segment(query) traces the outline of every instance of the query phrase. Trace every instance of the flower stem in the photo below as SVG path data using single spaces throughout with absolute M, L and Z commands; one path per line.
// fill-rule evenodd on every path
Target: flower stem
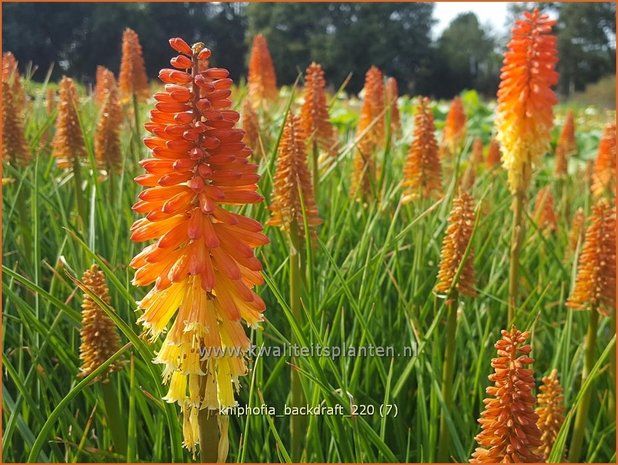
M 31 224 L 29 210 L 27 207 L 27 198 L 26 185 L 22 182 L 17 191 L 16 196 L 16 203 L 18 216 L 21 223 L 22 230 L 22 234 L 21 234 L 25 251 L 24 258 L 29 264 L 33 263 L 32 248 L 32 243 Z M 33 176 L 37 176 L 37 172 L 33 172 Z
M 609 401 L 608 416 L 611 421 L 615 421 L 616 415 L 616 398 L 615 400 L 616 393 L 615 389 L 616 383 L 616 351 L 612 350 L 610 356 L 610 377 L 611 381 L 610 386 L 610 394 L 608 397 Z M 612 310 L 611 317 L 611 334 L 616 334 L 616 312 Z
M 75 195 L 78 215 L 81 220 L 82 226 L 83 228 L 87 223 L 87 219 L 85 199 L 84 198 L 82 189 L 82 185 L 81 168 L 79 160 L 74 156 L 73 163 L 73 174 L 75 190 Z
M 100 383 L 101 387 L 104 406 L 107 417 L 109 430 L 110 430 L 115 451 L 123 455 L 126 455 L 127 447 L 127 439 L 126 422 L 120 412 L 119 400 L 113 383 L 109 380 L 108 382 Z
M 115 200 L 115 175 L 113 170 L 111 166 L 108 165 L 108 172 L 110 199 L 110 205 L 114 206 L 116 205 Z
M 520 252 L 524 234 L 523 235 L 524 226 L 522 221 L 523 217 L 524 197 L 524 190 L 520 188 L 514 193 L 512 206 L 513 212 L 513 222 L 510 253 L 509 280 L 508 311 L 508 323 L 507 327 L 511 327 L 515 321 L 519 290 L 520 265 L 519 260 Z
M 456 293 L 448 300 L 447 305 L 448 315 L 446 333 L 446 343 L 442 379 L 442 396 L 446 407 L 441 416 L 440 423 L 439 447 L 437 461 L 443 463 L 450 461 L 450 434 L 446 418 L 446 412 L 453 413 L 453 403 L 452 394 L 454 365 L 456 345 L 456 337 L 457 315 L 458 301 Z
M 134 92 L 132 95 L 132 101 L 134 117 L 134 141 L 135 145 L 134 154 L 134 161 L 136 166 L 140 159 L 140 131 L 139 108 L 137 96 Z
M 584 394 L 580 402 L 577 410 L 568 461 L 572 463 L 580 461 L 582 445 L 585 434 L 585 430 L 586 424 L 589 414 L 590 403 L 592 398 L 592 386 L 590 386 Z M 599 315 L 596 309 L 592 308 L 590 313 L 590 317 L 586 341 L 584 360 L 584 366 L 582 372 L 582 384 L 586 381 L 595 362 L 595 354 Z
M 200 453 L 201 463 L 216 463 L 218 459 L 219 431 L 218 421 L 216 411 L 206 408 L 200 410 L 198 414 Z
M 293 317 L 298 326 L 302 327 L 301 297 L 303 282 L 303 264 L 300 248 L 302 243 L 299 228 L 295 221 L 291 226 L 290 236 L 291 240 L 290 261 L 290 306 Z M 291 415 L 292 462 L 299 462 L 301 458 L 303 440 L 305 432 L 305 420 L 303 416 L 299 415 Z M 292 408 L 302 406 L 305 402 L 299 374 L 296 368 L 298 365 L 298 359 L 292 358 L 291 381 L 291 402 Z M 292 332 L 292 345 L 298 344 L 296 338 Z
M 316 204 L 318 200 L 319 186 L 319 168 L 318 170 L 319 152 L 318 145 L 314 135 L 312 147 L 312 159 L 313 181 L 313 189 L 314 197 Z

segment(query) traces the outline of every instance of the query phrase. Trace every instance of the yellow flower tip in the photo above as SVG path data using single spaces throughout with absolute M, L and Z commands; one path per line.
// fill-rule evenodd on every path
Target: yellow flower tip
M 66 169 L 71 167 L 73 163 L 85 158 L 87 154 L 77 111 L 79 101 L 73 80 L 65 76 L 61 79 L 60 86 L 58 112 L 56 123 L 56 130 L 52 144 L 52 154 L 56 159 L 58 166 Z
M 474 255 L 471 249 L 467 255 L 460 274 L 456 283 L 454 281 L 470 242 L 473 230 L 475 218 L 474 207 L 474 200 L 467 192 L 462 192 L 453 200 L 453 207 L 448 219 L 448 225 L 442 245 L 437 284 L 434 291 L 440 296 L 449 297 L 452 291 L 470 297 L 474 297 L 478 294 L 474 288 L 475 283 L 473 263 Z
M 454 157 L 463 146 L 466 136 L 467 131 L 466 124 L 467 120 L 463 105 L 462 99 L 458 96 L 453 99 L 446 118 L 443 134 L 442 145 L 444 149 L 442 153 L 446 155 L 450 158 Z
M 311 238 L 315 241 L 317 234 L 317 227 L 321 222 L 315 201 L 311 179 L 307 164 L 305 136 L 298 117 L 290 113 L 286 121 L 279 146 L 276 168 L 274 177 L 273 200 L 269 208 L 273 214 L 267 224 L 277 226 L 289 232 L 297 227 L 301 237 L 305 237 L 305 216 Z
M 541 440 L 542 444 L 537 452 L 545 460 L 547 460 L 564 420 L 565 410 L 563 390 L 558 378 L 558 373 L 556 369 L 553 369 L 549 376 L 544 376 L 537 397 L 537 404 L 536 413 L 538 416 L 537 426 L 541 432 Z
M 597 157 L 594 163 L 592 174 L 592 181 L 591 190 L 595 199 L 604 196 L 611 198 L 615 197 L 616 187 L 616 127 L 615 123 L 608 123 L 604 129 L 599 145 Z
M 496 112 L 497 138 L 501 145 L 503 154 L 502 161 L 508 173 L 509 187 L 512 193 L 527 188 L 530 183 L 533 165 L 548 151 L 553 123 L 553 105 L 558 101 L 551 87 L 558 82 L 558 75 L 554 69 L 557 61 L 556 37 L 551 34 L 551 29 L 555 22 L 536 10 L 531 13 L 526 11 L 523 18 L 516 21 L 501 70 L 501 80 L 498 92 L 498 104 Z
M 567 306 L 577 310 L 587 310 L 598 311 L 602 314 L 608 316 L 615 310 L 616 278 L 616 235 L 615 231 L 616 221 L 615 209 L 603 200 L 594 206 L 589 225 L 585 234 L 584 242 L 580 256 L 574 288 L 567 302 Z
M 539 190 L 536 196 L 534 213 L 533 217 L 539 229 L 545 234 L 550 234 L 555 232 L 557 228 L 557 220 L 554 208 L 554 198 L 550 186 L 545 186 Z
M 510 331 L 502 330 L 502 337 L 495 345 L 498 357 L 493 359 L 491 364 L 495 371 L 488 379 L 495 384 L 487 388 L 488 397 L 484 401 L 485 408 L 479 420 L 482 430 L 475 439 L 479 446 L 472 455 L 470 463 L 540 463 L 543 459 L 537 451 L 541 444 L 541 432 L 537 425 L 538 417 L 534 409 L 535 398 L 532 393 L 535 383 L 533 369 L 527 367 L 535 361 L 529 356 L 532 346 L 525 344 L 530 333 L 519 331 L 514 325 Z
M 319 64 L 313 63 L 306 69 L 305 80 L 305 89 L 303 105 L 300 110 L 300 124 L 309 141 L 313 142 L 320 148 L 330 155 L 336 155 L 337 143 L 337 134 L 334 126 L 330 123 L 325 89 L 326 85 L 324 77 L 324 72 Z
M 165 401 L 179 403 L 185 416 L 183 428 L 185 446 L 194 450 L 199 443 L 197 416 L 200 409 L 234 405 L 234 387 L 247 370 L 244 358 L 250 344 L 241 324 L 253 326 L 261 321 L 265 305 L 253 288 L 263 283 L 260 264 L 254 249 L 269 242 L 260 223 L 227 208 L 259 202 L 263 199 L 257 192 L 257 165 L 247 162 L 252 150 L 243 143 L 244 131 L 235 128 L 241 116 L 231 109 L 231 80 L 226 69 L 209 67 L 210 50 L 198 43 L 192 47 L 180 38 L 172 38 L 169 45 L 180 54 L 171 59 L 172 68 L 161 70 L 159 77 L 166 84 L 165 89 L 155 95 L 156 102 L 146 129 L 153 135 L 144 141 L 153 157 L 140 162 L 146 172 L 135 180 L 145 188 L 132 209 L 143 216 L 131 226 L 131 240 L 150 243 L 129 263 L 136 271 L 133 282 L 138 286 L 154 286 L 138 304 L 143 312 L 139 320 L 152 340 L 165 333 L 165 340 L 154 361 L 163 365 L 163 381 L 171 384 Z
M 438 152 L 433 116 L 429 104 L 429 98 L 421 98 L 416 110 L 413 139 L 404 168 L 404 180 L 402 184 L 404 188 L 402 201 L 406 202 L 418 198 L 437 197 L 441 195 L 442 187 L 441 167 Z
M 106 313 L 88 294 L 84 293 L 82 308 L 82 317 L 80 355 L 81 364 L 80 369 L 80 376 L 84 377 L 90 374 L 120 349 L 120 339 L 115 324 Z M 106 304 L 111 306 L 111 301 L 104 273 L 95 264 L 83 273 L 82 281 L 89 290 Z M 120 370 L 124 365 L 123 361 L 117 361 L 108 367 L 103 374 L 99 375 L 96 380 L 106 382 L 110 373 Z
M 120 97 L 124 103 L 128 102 L 135 96 L 138 101 L 144 101 L 149 97 L 150 93 L 149 84 L 146 72 L 141 46 L 138 35 L 134 30 L 128 28 L 123 32 L 122 45 L 122 53 L 119 77 L 119 83 Z
M 253 40 L 249 61 L 248 74 L 247 80 L 249 96 L 250 100 L 255 108 L 262 106 L 274 100 L 278 97 L 278 91 L 276 81 L 276 75 L 271 55 L 268 46 L 266 38 L 261 34 L 257 34 Z

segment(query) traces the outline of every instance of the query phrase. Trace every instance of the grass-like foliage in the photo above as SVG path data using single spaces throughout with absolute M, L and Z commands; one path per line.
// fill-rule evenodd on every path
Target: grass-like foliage
M 80 194 L 71 171 L 59 169 L 49 149 L 56 114 L 45 111 L 46 85 L 26 84 L 31 97 L 25 109 L 26 138 L 33 156 L 28 167 L 3 166 L 2 224 L 3 392 L 3 462 L 192 461 L 192 455 L 182 448 L 182 426 L 180 410 L 162 400 L 161 367 L 151 363 L 161 342 L 150 345 L 141 335 L 136 306 L 147 290 L 132 286 L 133 271 L 128 265 L 141 246 L 130 241 L 129 227 L 138 216 L 131 210 L 140 188 L 132 179 L 143 172 L 137 161 L 147 157 L 147 150 L 133 129 L 133 105 L 126 105 L 121 137 L 123 168 L 110 179 L 96 168 L 94 137 L 98 111 L 91 94 L 80 88 L 79 118 L 88 156 L 82 162 Z M 329 97 L 331 119 L 340 135 L 337 156 L 322 155 L 317 206 L 322 221 L 314 244 L 306 240 L 307 275 L 301 300 L 301 324 L 289 306 L 289 241 L 278 227 L 265 227 L 271 243 L 257 250 L 267 283 L 257 290 L 267 304 L 266 320 L 258 330 L 248 330 L 256 347 L 282 346 L 293 340 L 300 345 L 330 347 L 392 346 L 398 357 L 301 357 L 294 361 L 308 405 L 343 406 L 343 415 L 308 416 L 301 459 L 314 462 L 429 462 L 437 459 L 440 418 L 445 404 L 441 393 L 448 304 L 434 293 L 442 242 L 458 184 L 468 166 L 473 139 L 480 136 L 487 147 L 492 136 L 493 104 L 481 102 L 473 91 L 462 96 L 468 119 L 466 142 L 457 155 L 442 165 L 443 195 L 439 200 L 421 198 L 401 204 L 403 168 L 411 141 L 417 98 L 400 97 L 402 136 L 387 134 L 385 147 L 374 151 L 377 171 L 374 199 L 355 200 L 350 194 L 359 101 L 340 92 Z M 589 313 L 564 306 L 573 286 L 582 241 L 573 251 L 568 241 L 573 215 L 580 206 L 588 216 L 592 202 L 585 161 L 595 158 L 602 127 L 614 117 L 589 108 L 575 108 L 578 154 L 569 159 L 569 177 L 555 178 L 553 154 L 543 158 L 534 175 L 525 210 L 526 232 L 521 251 L 521 302 L 515 323 L 519 329 L 530 331 L 536 395 L 542 379 L 557 368 L 564 393 L 566 419 L 548 460 L 560 461 L 567 451 L 575 414 L 584 387 L 592 390 L 581 461 L 615 462 L 615 397 L 609 359 L 615 343 L 609 318 L 599 317 L 595 365 L 583 387 L 581 377 Z M 511 202 L 504 169 L 478 165 L 470 192 L 476 205 L 472 243 L 476 298 L 459 297 L 451 410 L 445 412 L 453 461 L 468 461 L 476 445 L 479 418 L 500 330 L 506 330 Z M 290 394 L 290 357 L 254 356 L 237 397 L 240 405 L 275 407 L 277 412 L 229 417 L 229 460 L 243 462 L 290 461 L 289 417 L 283 411 Z M 112 305 L 91 296 L 116 323 L 123 348 L 107 361 L 126 360 L 123 368 L 109 377 L 127 433 L 126 456 L 115 451 L 101 384 L 90 382 L 99 372 L 79 378 L 80 314 L 84 290 L 80 277 L 95 262 L 106 275 Z M 240 210 L 264 224 L 269 220 L 277 149 L 288 107 L 299 110 L 303 94 L 292 88 L 282 88 L 277 102 L 258 110 L 264 155 L 260 161 L 260 191 L 267 201 Z M 548 234 L 536 227 L 532 208 L 538 191 L 546 185 L 554 192 L 557 229 Z M 439 142 L 449 102 L 431 103 Z M 552 142 L 556 140 L 567 109 L 558 105 Z M 238 109 L 248 89 L 239 86 L 232 94 Z M 76 195 L 83 195 L 86 219 L 78 219 Z M 138 106 L 142 123 L 153 104 L 151 100 Z

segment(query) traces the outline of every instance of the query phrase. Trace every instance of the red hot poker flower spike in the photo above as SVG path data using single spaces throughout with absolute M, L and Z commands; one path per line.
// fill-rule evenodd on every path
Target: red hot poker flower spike
M 136 271 L 133 283 L 138 286 L 155 285 L 139 304 L 143 314 L 139 319 L 153 340 L 166 331 L 166 337 L 154 362 L 164 365 L 163 376 L 170 389 L 164 400 L 179 403 L 184 415 L 184 445 L 194 451 L 199 443 L 197 413 L 201 410 L 235 406 L 234 389 L 239 387 L 239 377 L 246 374 L 245 352 L 251 346 L 241 323 L 254 327 L 262 320 L 264 302 L 252 289 L 263 282 L 260 264 L 253 249 L 269 242 L 259 222 L 225 208 L 261 202 L 262 198 L 257 192 L 257 165 L 247 162 L 252 152 L 243 142 L 244 131 L 235 128 L 240 115 L 231 109 L 231 81 L 228 70 L 206 66 L 211 52 L 198 42 L 188 50 L 177 38 L 170 42 L 182 54 L 171 61 L 183 69 L 162 69 L 159 76 L 165 85 L 164 90 L 155 94 L 156 103 L 145 128 L 154 135 L 144 141 L 154 157 L 140 162 L 147 173 L 137 177 L 136 181 L 145 187 L 133 209 L 146 217 L 136 221 L 131 228 L 133 241 L 154 241 L 130 262 Z M 183 70 L 188 59 L 192 65 L 187 71 Z
M 616 127 L 615 123 L 609 123 L 605 128 L 599 144 L 598 153 L 594 166 L 592 177 L 592 184 L 591 189 L 594 196 L 598 198 L 604 195 L 615 196 L 616 184 Z
M 52 155 L 56 157 L 57 163 L 60 168 L 70 168 L 74 162 L 86 157 L 86 150 L 77 112 L 78 98 L 73 80 L 64 76 L 60 83 L 60 88 L 58 108 L 58 114 L 56 122 L 56 132 L 52 144 Z
M 127 28 L 123 34 L 121 63 L 119 77 L 119 81 L 120 95 L 123 102 L 129 102 L 134 94 L 139 101 L 145 101 L 150 94 L 149 85 L 142 53 L 142 48 L 137 33 L 131 29 Z
M 579 263 L 574 288 L 567 302 L 567 306 L 579 310 L 595 310 L 608 317 L 615 309 L 616 279 L 616 217 L 615 208 L 611 207 L 606 201 L 603 200 L 593 207 L 590 224 L 586 232 L 583 247 L 579 259 Z
M 439 196 L 442 188 L 441 168 L 435 132 L 433 117 L 430 107 L 428 98 L 422 98 L 418 104 L 415 116 L 414 133 L 414 138 L 409 150 L 408 157 L 404 169 L 404 180 L 402 185 L 405 189 L 402 200 L 404 204 L 417 198 L 435 196 Z
M 385 91 L 385 96 L 387 105 L 390 105 L 390 110 L 391 130 L 393 134 L 398 135 L 401 133 L 401 124 L 400 115 L 397 103 L 399 95 L 398 90 L 398 85 L 397 80 L 393 77 L 389 77 L 386 82 Z
M 484 400 L 485 408 L 479 420 L 482 430 L 475 439 L 479 446 L 472 455 L 471 463 L 533 463 L 542 461 L 541 456 L 536 452 L 541 444 L 541 433 L 537 425 L 538 417 L 534 410 L 535 397 L 531 394 L 535 384 L 533 368 L 525 368 L 535 361 L 529 356 L 532 346 L 524 344 L 530 333 L 518 331 L 514 326 L 510 331 L 502 330 L 502 337 L 495 345 L 499 357 L 492 359 L 491 365 L 496 372 L 488 377 L 495 385 L 487 388 L 487 393 L 490 397 Z
M 574 112 L 571 110 L 569 110 L 566 115 L 565 121 L 560 134 L 557 145 L 562 147 L 564 151 L 566 157 L 574 156 L 577 152 L 577 146 L 576 142 L 575 133 Z
M 504 166 L 508 173 L 509 186 L 512 192 L 525 190 L 531 181 L 532 167 L 549 148 L 553 118 L 552 106 L 558 101 L 551 87 L 558 82 L 558 75 L 554 69 L 557 60 L 556 39 L 550 32 L 555 22 L 536 10 L 531 13 L 524 11 L 524 18 L 516 21 L 501 70 L 501 80 L 498 92 L 498 103 L 496 120 L 497 136 L 502 148 Z
M 539 387 L 540 392 L 537 396 L 538 405 L 536 412 L 539 418 L 537 424 L 542 434 L 541 439 L 542 445 L 538 451 L 545 461 L 550 453 L 564 421 L 564 415 L 565 411 L 563 390 L 559 380 L 557 370 L 553 369 L 550 375 L 542 378 L 543 384 Z
M 269 101 L 275 100 L 278 95 L 275 70 L 270 52 L 265 37 L 261 34 L 257 34 L 254 38 L 249 61 L 248 78 L 249 98 L 256 109 Z
M 442 144 L 450 158 L 454 157 L 462 147 L 465 140 L 467 130 L 466 127 L 466 120 L 467 120 L 462 101 L 460 97 L 455 97 L 452 102 L 448 113 L 443 131 L 443 137 Z
M 272 216 L 268 224 L 280 227 L 289 232 L 296 227 L 302 238 L 305 234 L 303 207 L 310 232 L 311 239 L 315 241 L 317 227 L 321 222 L 315 202 L 312 183 L 307 164 L 305 137 L 301 128 L 299 118 L 289 113 L 279 146 L 276 170 L 274 177 L 274 194 L 271 206 Z
M 310 138 L 323 150 L 331 155 L 336 155 L 337 136 L 334 126 L 330 123 L 326 98 L 324 72 L 319 64 L 313 63 L 306 69 L 305 82 L 305 90 L 304 101 L 300 111 L 300 123 L 305 135 Z

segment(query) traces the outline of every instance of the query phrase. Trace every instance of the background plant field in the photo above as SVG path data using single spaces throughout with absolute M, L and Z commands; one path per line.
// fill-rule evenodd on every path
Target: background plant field
M 136 160 L 147 157 L 147 150 L 131 132 L 128 113 L 122 133 L 124 169 L 113 185 L 96 170 L 92 148 L 97 109 L 87 88 L 81 88 L 80 118 L 91 160 L 83 173 L 88 213 L 87 225 L 77 221 L 72 175 L 59 169 L 49 153 L 55 115 L 46 113 L 44 98 L 48 84 L 27 87 L 33 98 L 26 109 L 27 137 L 34 156 L 32 164 L 20 170 L 3 164 L 2 240 L 3 244 L 3 461 L 155 461 L 192 461 L 191 455 L 181 448 L 181 423 L 177 408 L 164 402 L 159 367 L 151 363 L 158 346 L 148 346 L 140 337 L 135 304 L 146 292 L 131 285 L 133 271 L 127 265 L 142 246 L 129 241 L 129 228 L 136 217 L 131 208 L 140 189 L 132 179 L 142 172 Z M 456 162 L 443 166 L 444 197 L 438 202 L 423 200 L 406 206 L 400 203 L 403 165 L 411 139 L 416 98 L 400 97 L 403 133 L 375 155 L 381 170 L 379 199 L 364 204 L 349 198 L 359 100 L 342 92 L 332 96 L 331 119 L 337 126 L 342 147 L 336 160 L 322 165 L 318 206 L 323 223 L 316 248 L 307 247 L 309 271 L 302 309 L 306 323 L 300 326 L 288 308 L 288 242 L 278 229 L 265 227 L 271 242 L 257 253 L 265 269 L 266 284 L 258 291 L 267 303 L 266 322 L 250 336 L 257 346 L 288 344 L 293 331 L 304 345 L 411 347 L 412 357 L 300 358 L 298 367 L 309 404 L 343 405 L 347 416 L 309 417 L 304 459 L 313 462 L 427 462 L 435 459 L 442 399 L 440 393 L 446 307 L 432 292 L 436 279 L 441 243 L 457 183 L 468 163 L 472 139 L 481 136 L 487 146 L 492 133 L 494 103 L 481 101 L 475 91 L 462 94 L 468 118 L 468 140 Z M 578 155 L 569 160 L 569 177 L 562 184 L 553 176 L 554 158 L 549 154 L 537 170 L 529 199 L 525 245 L 522 252 L 522 304 L 517 316 L 517 327 L 530 330 L 536 381 L 557 367 L 564 390 L 568 414 L 561 438 L 567 438 L 581 387 L 582 348 L 589 314 L 567 309 L 564 304 L 572 287 L 579 248 L 572 250 L 567 242 L 573 213 L 581 206 L 588 213 L 591 201 L 585 173 L 586 160 L 594 159 L 603 126 L 616 116 L 592 107 L 575 107 Z M 508 261 L 511 214 L 505 171 L 488 169 L 483 165 L 471 190 L 478 204 L 473 241 L 478 298 L 463 300 L 459 308 L 454 390 L 455 411 L 449 412 L 455 461 L 467 461 L 473 450 L 495 342 L 506 325 Z M 113 307 L 125 347 L 126 368 L 111 377 L 129 426 L 127 457 L 113 453 L 99 386 L 79 384 L 80 292 L 74 282 L 95 261 L 107 274 Z M 615 349 L 609 319 L 600 319 L 593 402 L 588 419 L 584 462 L 615 462 L 615 420 L 610 408 L 616 395 L 608 373 L 610 352 Z M 265 462 L 289 460 L 289 417 L 254 415 L 229 418 L 230 461 Z M 289 395 L 290 359 L 263 357 L 255 359 L 238 395 L 240 405 L 267 405 L 282 409 Z M 278 139 L 289 103 L 295 110 L 302 97 L 301 89 L 282 88 L 279 102 L 260 115 L 267 154 L 260 162 L 260 190 L 266 201 L 242 211 L 263 223 L 267 222 Z M 545 236 L 537 230 L 531 211 L 537 191 L 548 184 L 554 191 L 558 221 L 556 234 Z M 349 415 L 352 405 L 396 404 L 397 415 Z M 448 101 L 432 103 L 438 138 L 448 109 Z M 557 107 L 555 139 L 569 104 Z M 559 441 L 550 459 L 560 461 L 565 443 Z M 238 109 L 247 89 L 241 86 L 233 94 Z M 140 107 L 140 121 L 145 122 L 151 101 Z

